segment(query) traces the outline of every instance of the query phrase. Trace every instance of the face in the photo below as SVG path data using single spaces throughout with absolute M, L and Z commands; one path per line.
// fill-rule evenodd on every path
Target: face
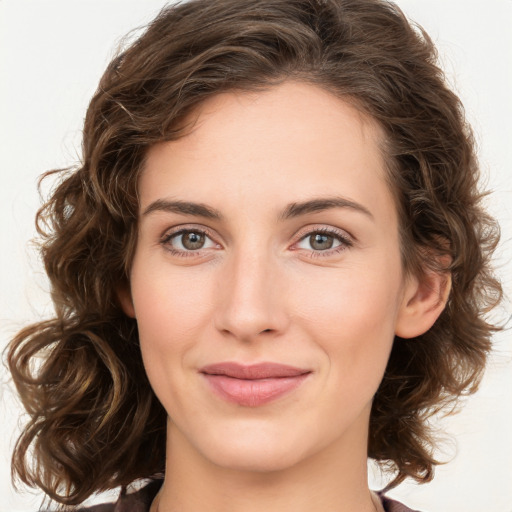
M 342 451 L 354 446 L 365 452 L 371 403 L 382 377 L 409 292 L 401 267 L 397 213 L 387 183 L 378 127 L 351 106 L 317 87 L 289 82 L 261 93 L 226 93 L 209 100 L 196 111 L 194 131 L 179 140 L 152 146 L 140 180 L 140 230 L 131 273 L 131 296 L 122 300 L 127 313 L 137 318 L 143 359 L 152 387 L 170 416 L 168 436 L 200 458 L 224 467 L 262 471 L 284 468 L 327 451 Z

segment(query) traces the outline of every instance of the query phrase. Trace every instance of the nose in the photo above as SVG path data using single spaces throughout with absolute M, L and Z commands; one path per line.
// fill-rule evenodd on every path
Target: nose
M 289 318 L 286 309 L 286 286 L 278 264 L 273 260 L 272 256 L 264 253 L 257 253 L 233 255 L 226 263 L 219 287 L 219 294 L 216 303 L 216 313 L 215 318 L 216 328 L 224 334 L 242 341 L 251 341 L 262 335 L 272 335 L 276 336 L 283 333 L 287 327 Z

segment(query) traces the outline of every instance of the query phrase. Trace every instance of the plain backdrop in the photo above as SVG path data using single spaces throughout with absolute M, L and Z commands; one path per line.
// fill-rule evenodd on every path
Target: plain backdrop
M 47 317 L 51 312 L 47 282 L 30 240 L 35 234 L 33 220 L 39 201 L 36 185 L 38 176 L 45 170 L 73 165 L 79 160 L 81 126 L 88 102 L 121 37 L 134 28 L 148 22 L 166 2 L 159 0 L 0 0 L 0 322 L 0 349 L 4 348 L 10 337 L 23 325 Z M 489 209 L 502 224 L 502 243 L 495 259 L 508 296 L 512 296 L 512 100 L 512 0 L 398 0 L 399 4 L 408 16 L 425 27 L 437 44 L 448 80 L 460 95 L 477 136 L 480 158 L 489 189 L 493 192 L 488 202 Z M 512 512 L 512 362 L 511 329 L 495 337 L 495 351 L 479 392 L 465 402 L 462 413 L 439 421 L 438 426 L 447 433 L 438 456 L 450 462 L 437 469 L 435 480 L 427 485 L 403 484 L 391 493 L 413 508 L 433 512 Z M 0 512 L 36 512 L 42 495 L 30 490 L 16 495 L 11 485 L 9 463 L 11 449 L 23 418 L 6 371 L 2 365 L 0 375 Z M 496 313 L 502 322 L 511 314 L 510 300 Z M 371 472 L 371 483 L 378 487 L 381 483 L 378 473 Z

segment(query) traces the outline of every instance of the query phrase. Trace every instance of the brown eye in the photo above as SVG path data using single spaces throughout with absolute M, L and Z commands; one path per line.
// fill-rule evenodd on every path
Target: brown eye
M 186 232 L 181 234 L 181 243 L 184 248 L 188 250 L 197 250 L 203 248 L 205 241 L 205 237 L 204 233 L 196 232 Z
M 333 247 L 334 243 L 334 236 L 322 233 L 315 233 L 309 236 L 309 242 L 312 249 L 321 251 L 323 250 L 327 250 Z
M 187 253 L 191 255 L 198 251 L 205 249 L 211 249 L 217 247 L 217 244 L 209 237 L 207 233 L 200 230 L 185 229 L 172 233 L 171 233 L 164 237 L 161 242 L 163 246 L 175 254 L 186 255 Z
M 332 255 L 352 246 L 353 244 L 351 239 L 346 233 L 332 229 L 327 229 L 313 230 L 303 236 L 296 245 L 296 248 L 309 251 L 311 255 L 324 256 Z

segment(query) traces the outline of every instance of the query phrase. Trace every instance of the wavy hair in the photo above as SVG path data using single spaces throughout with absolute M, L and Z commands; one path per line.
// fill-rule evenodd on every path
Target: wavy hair
M 376 394 L 370 420 L 368 455 L 395 473 L 390 487 L 409 477 L 425 483 L 433 477 L 434 443 L 427 421 L 432 414 L 478 387 L 495 328 L 486 319 L 486 313 L 500 301 L 501 289 L 490 268 L 490 257 L 498 241 L 498 226 L 482 207 L 474 142 L 459 99 L 446 85 L 431 38 L 418 26 L 411 23 L 393 3 L 380 0 L 192 0 L 165 8 L 136 41 L 120 52 L 109 65 L 88 108 L 83 133 L 83 159 L 78 169 L 54 171 L 61 179 L 37 215 L 42 257 L 51 285 L 55 317 L 25 328 L 11 342 L 8 354 L 10 370 L 30 419 L 18 441 L 13 456 L 13 474 L 29 485 L 41 487 L 48 496 L 64 505 L 78 504 L 93 493 L 164 472 L 166 414 L 151 389 L 142 364 L 135 321 L 123 313 L 116 295 L 126 285 L 137 235 L 137 184 L 148 148 L 158 142 L 178 139 L 188 133 L 183 121 L 194 108 L 211 96 L 230 90 L 260 90 L 287 80 L 301 80 L 325 89 L 351 103 L 377 121 L 385 133 L 385 151 L 389 180 L 399 213 L 403 264 L 408 272 L 442 271 L 451 273 L 453 286 L 446 308 L 430 331 L 414 339 L 396 339 L 382 383 Z M 439 255 L 449 255 L 450 264 L 438 269 Z

